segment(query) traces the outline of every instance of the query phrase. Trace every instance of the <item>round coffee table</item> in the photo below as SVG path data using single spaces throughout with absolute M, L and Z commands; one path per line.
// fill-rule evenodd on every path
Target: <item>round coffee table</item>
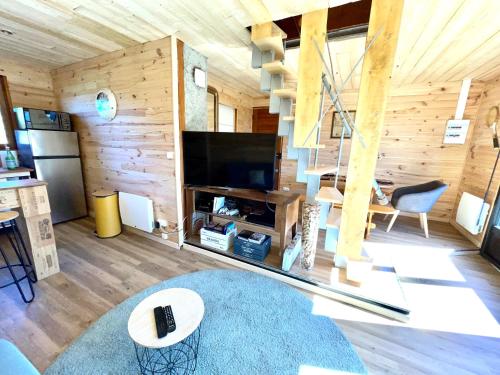
M 160 291 L 149 296 L 139 303 L 131 313 L 128 323 L 128 332 L 134 343 L 138 363 L 142 374 L 189 374 L 195 372 L 200 336 L 201 321 L 204 315 L 204 303 L 200 296 L 192 290 L 180 288 L 172 288 Z M 171 305 L 177 329 L 161 339 L 157 337 L 156 325 L 153 311 L 155 307 Z

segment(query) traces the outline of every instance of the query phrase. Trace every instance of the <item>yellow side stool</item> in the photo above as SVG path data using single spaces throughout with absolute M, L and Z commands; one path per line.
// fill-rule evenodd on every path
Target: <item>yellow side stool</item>
M 116 236 L 120 234 L 122 230 L 119 209 L 118 196 L 118 192 L 101 190 L 93 193 L 94 199 L 95 220 L 96 226 L 96 235 L 100 238 L 108 238 Z

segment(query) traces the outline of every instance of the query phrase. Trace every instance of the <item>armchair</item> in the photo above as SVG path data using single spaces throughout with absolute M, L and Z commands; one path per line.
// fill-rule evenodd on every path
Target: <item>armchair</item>
M 448 186 L 440 181 L 436 180 L 427 183 L 399 188 L 394 191 L 391 200 L 392 205 L 396 211 L 393 216 L 388 226 L 387 231 L 388 233 L 390 231 L 397 217 L 401 211 L 405 212 L 418 213 L 420 218 L 420 225 L 424 232 L 427 239 L 429 237 L 427 219 L 427 214 L 433 207 L 442 194 L 447 190 Z

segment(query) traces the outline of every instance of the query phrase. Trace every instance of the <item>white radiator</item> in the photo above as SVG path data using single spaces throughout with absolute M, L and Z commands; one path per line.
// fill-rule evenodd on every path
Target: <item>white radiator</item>
M 490 207 L 489 203 L 485 203 L 483 208 L 483 199 L 466 192 L 465 191 L 462 195 L 456 216 L 456 222 L 471 233 L 475 235 L 481 233 L 483 229 Z
M 123 224 L 151 233 L 154 228 L 154 222 L 153 201 L 147 197 L 123 192 L 119 192 L 119 204 L 121 220 Z

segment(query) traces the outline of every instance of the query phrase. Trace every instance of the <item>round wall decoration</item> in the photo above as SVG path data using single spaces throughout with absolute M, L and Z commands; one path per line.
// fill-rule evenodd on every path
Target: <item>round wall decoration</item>
M 117 110 L 117 106 L 116 97 L 110 89 L 102 89 L 97 93 L 95 103 L 97 111 L 100 117 L 106 120 L 110 121 L 114 119 L 116 115 Z

